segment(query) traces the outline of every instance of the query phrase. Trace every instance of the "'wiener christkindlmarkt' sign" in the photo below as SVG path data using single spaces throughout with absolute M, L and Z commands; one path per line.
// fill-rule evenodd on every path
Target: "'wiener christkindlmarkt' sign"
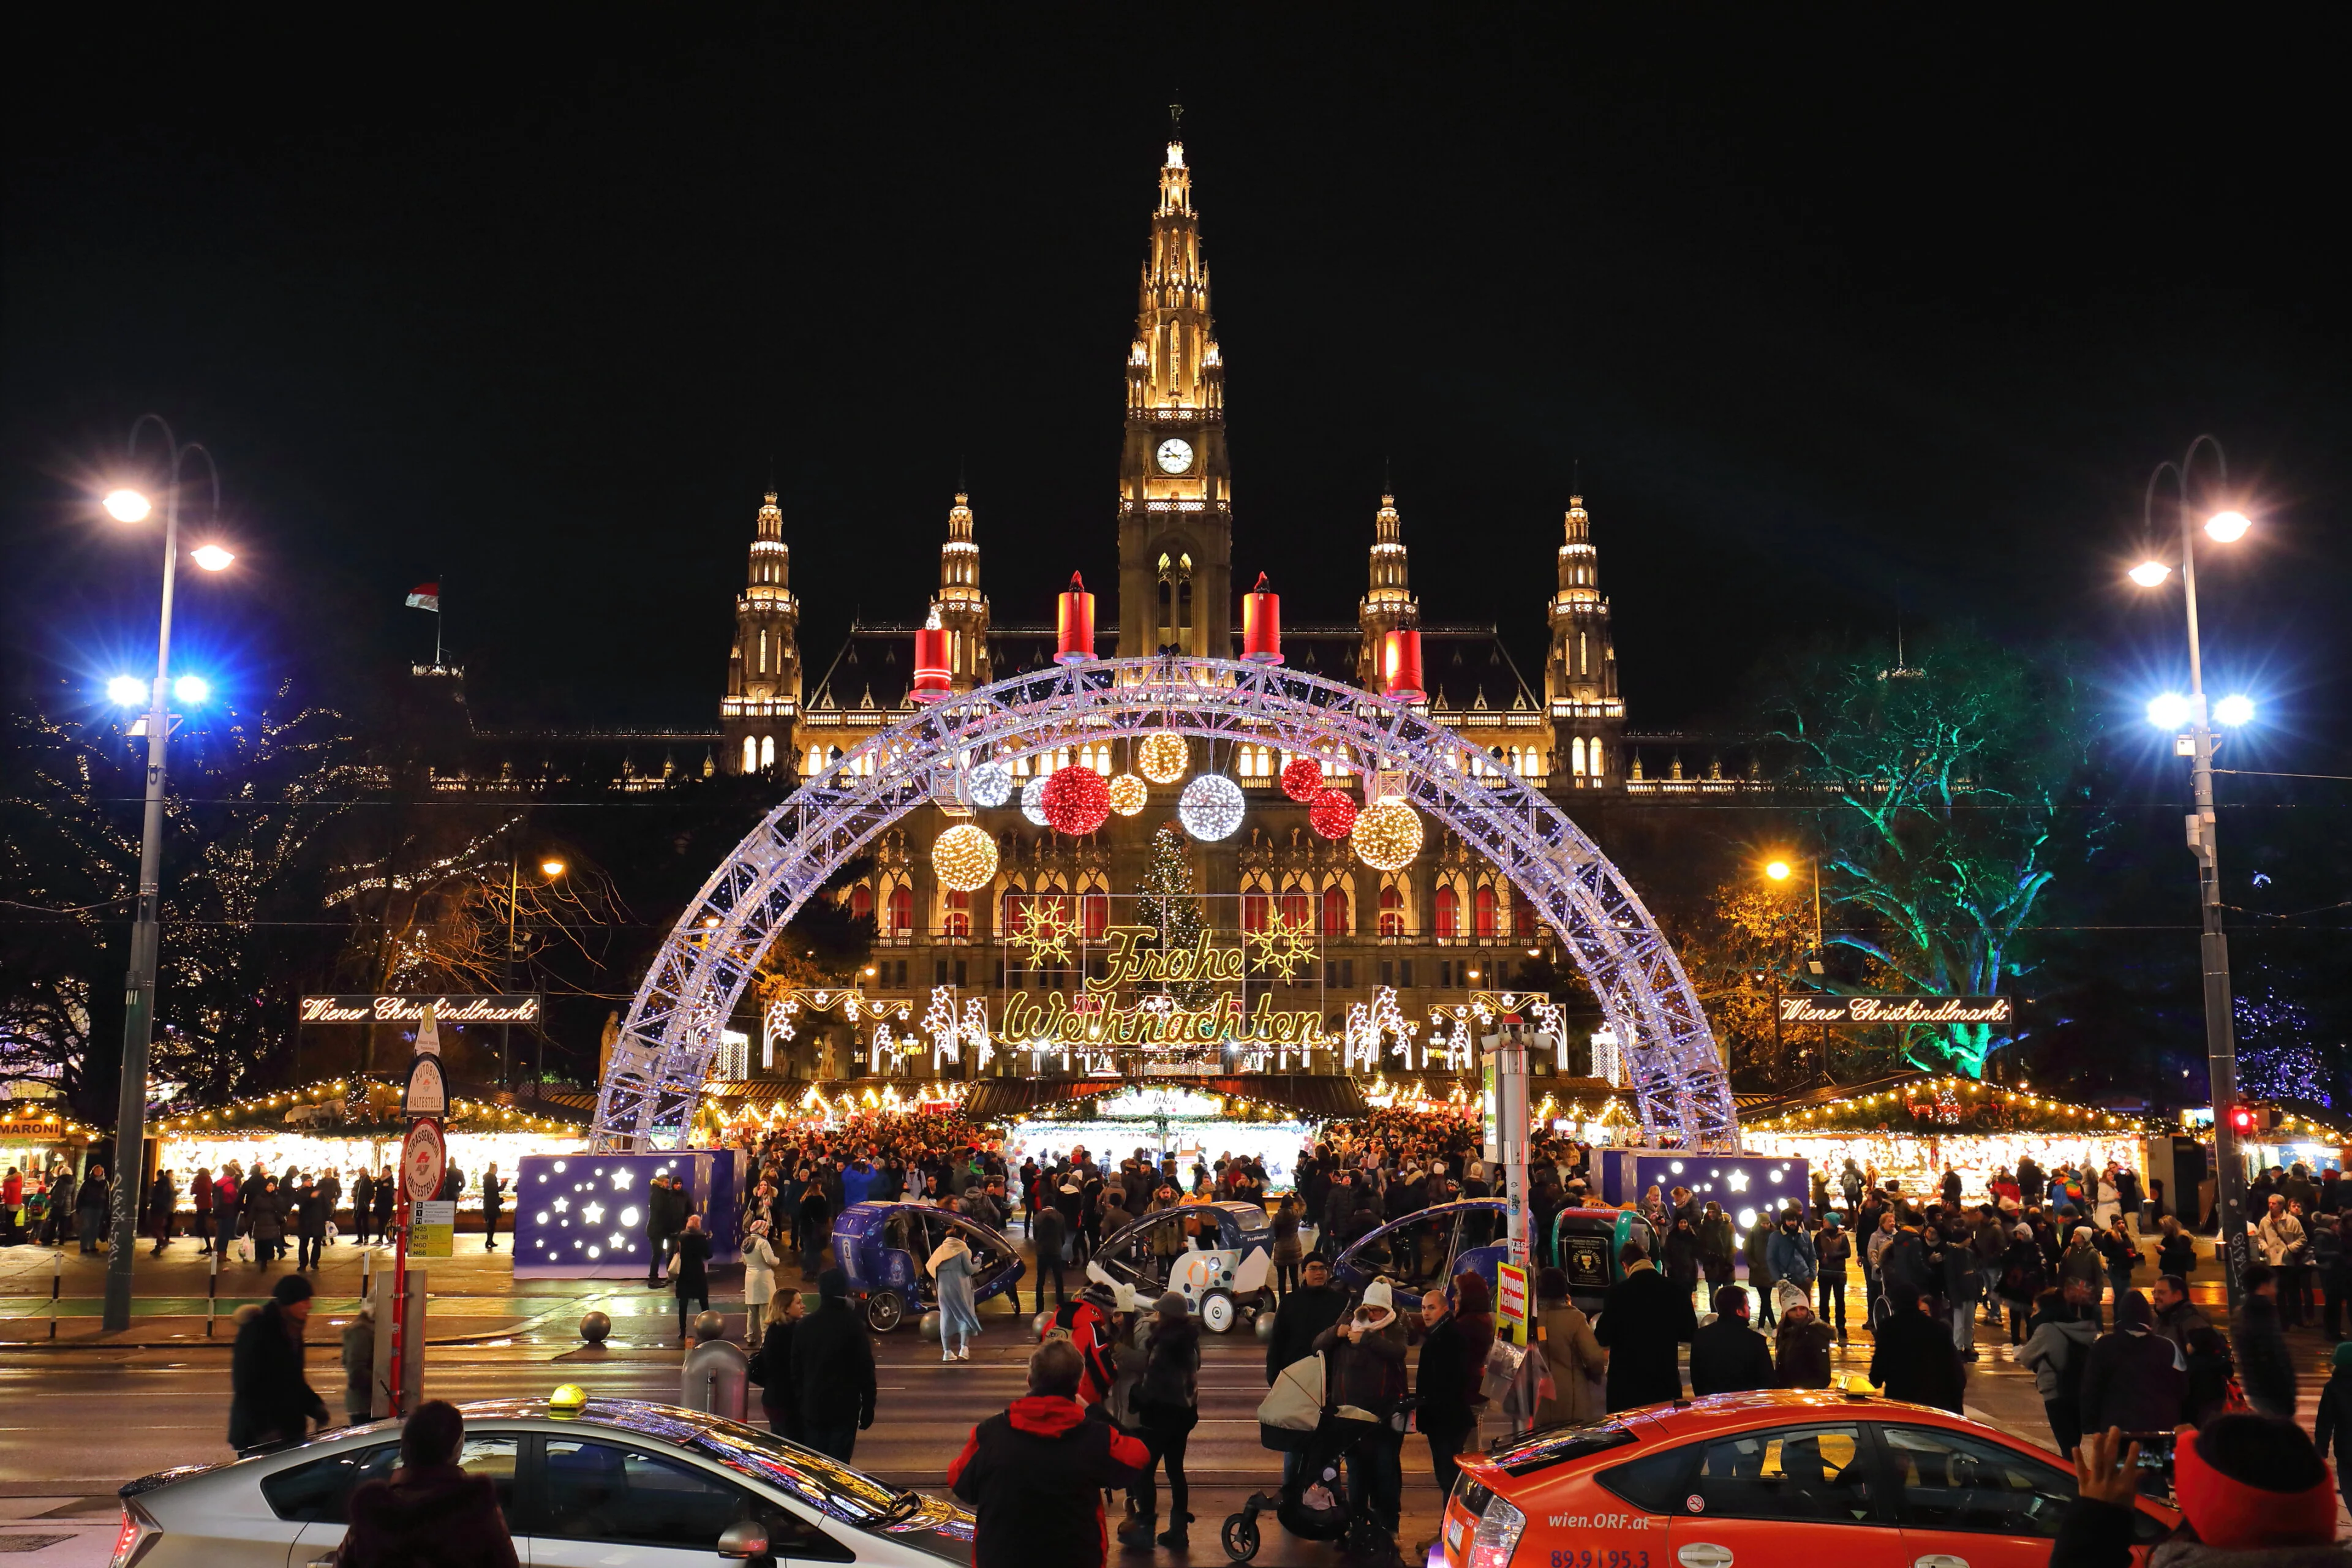
M 443 1025 L 475 1023 L 537 1023 L 542 1015 L 541 994 L 415 994 L 306 995 L 300 998 L 299 1022 L 305 1024 L 416 1023 L 427 1006 L 433 1007 L 437 1022 Z
M 2012 999 L 2007 996 L 1846 995 L 1801 994 L 1780 998 L 1780 1020 L 1784 1024 L 2008 1024 L 2013 1016 Z

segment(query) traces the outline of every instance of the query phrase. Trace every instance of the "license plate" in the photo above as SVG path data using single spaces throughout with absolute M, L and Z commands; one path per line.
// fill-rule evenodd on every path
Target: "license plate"
M 1461 1548 L 1464 1533 L 1464 1525 L 1457 1517 L 1447 1521 L 1444 1531 L 1445 1544 L 1449 1552 L 1458 1552 Z

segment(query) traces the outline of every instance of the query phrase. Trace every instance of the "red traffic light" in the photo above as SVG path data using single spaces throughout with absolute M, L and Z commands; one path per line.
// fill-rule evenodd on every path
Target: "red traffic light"
M 2256 1112 L 2252 1106 L 2241 1104 L 2231 1107 L 2228 1113 L 2230 1124 L 2234 1133 L 2251 1133 L 2255 1130 L 2257 1121 Z

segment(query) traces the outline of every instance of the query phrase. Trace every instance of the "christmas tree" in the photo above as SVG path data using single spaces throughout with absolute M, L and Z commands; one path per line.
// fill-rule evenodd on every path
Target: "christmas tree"
M 1155 929 L 1158 937 L 1150 944 L 1164 952 L 1180 952 L 1195 947 L 1204 929 L 1204 916 L 1194 889 L 1183 837 L 1172 824 L 1163 824 L 1156 832 L 1151 844 L 1151 858 L 1138 886 L 1138 923 Z M 1206 980 L 1163 986 L 1183 1007 L 1195 1008 L 1205 1005 L 1214 994 L 1214 986 Z

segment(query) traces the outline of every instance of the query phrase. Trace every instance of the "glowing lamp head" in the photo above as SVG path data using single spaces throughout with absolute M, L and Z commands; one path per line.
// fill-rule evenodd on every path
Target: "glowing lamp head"
M 2252 699 L 2242 694 L 2232 694 L 2221 698 L 2215 705 L 2213 711 L 2216 721 L 2225 726 L 2237 727 L 2252 721 L 2255 715 L 2255 706 Z
M 541 862 L 540 868 L 543 875 L 551 879 L 558 878 L 563 875 L 567 868 L 566 863 L 561 859 L 550 858 Z
M 1775 859 L 1768 864 L 1765 868 L 1765 873 L 1768 878 L 1776 881 L 1786 880 L 1791 874 L 1791 867 L 1786 860 Z
M 149 689 L 146 683 L 134 677 L 121 675 L 110 679 L 106 688 L 109 700 L 120 706 L 131 707 L 143 703 L 148 698 Z
M 101 504 L 110 516 L 122 522 L 137 522 L 145 520 L 152 513 L 152 505 L 146 497 L 136 489 L 121 489 L 107 494 Z
M 2189 722 L 2194 708 L 2188 698 L 2179 693 L 2167 691 L 2150 700 L 2146 710 L 2148 722 L 2161 729 L 2177 731 Z
M 2217 542 L 2226 543 L 2240 540 L 2251 529 L 2251 521 L 2243 513 L 2234 510 L 2224 510 L 2210 518 L 2204 527 L 2209 536 Z
M 198 566 L 208 572 L 220 572 L 229 565 L 236 559 L 232 552 L 218 545 L 207 543 L 192 551 L 192 557 Z
M 2145 588 L 2152 588 L 2164 583 L 2171 574 L 2168 564 L 2150 559 L 2130 569 L 2127 574 L 2134 583 Z
M 173 693 L 179 701 L 189 704 L 201 704 L 208 699 L 210 692 L 209 684 L 199 676 L 184 675 L 176 679 L 173 686 Z

